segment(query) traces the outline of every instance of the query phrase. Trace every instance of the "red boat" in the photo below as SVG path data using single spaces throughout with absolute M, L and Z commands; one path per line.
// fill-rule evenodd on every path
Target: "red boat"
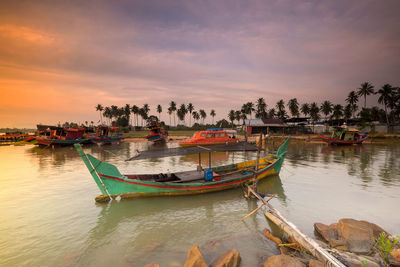
M 235 136 L 235 131 L 230 131 L 224 130 L 220 128 L 212 128 L 204 131 L 200 131 L 195 133 L 192 138 L 188 139 L 185 140 L 179 143 L 179 145 L 184 147 L 202 145 L 200 146 L 209 145 L 215 145 L 224 144 L 235 143 L 239 141 Z
M 61 127 L 57 127 L 56 129 L 53 128 L 50 132 L 50 136 L 44 136 L 36 137 L 37 143 L 37 145 L 42 146 L 67 146 L 79 143 L 81 144 L 90 142 L 90 140 L 83 137 L 83 135 L 85 131 L 85 129 L 81 127 L 75 128 L 70 128 L 66 129 Z
M 318 135 L 319 138 L 323 141 L 330 144 L 335 145 L 347 145 L 360 144 L 368 138 L 368 137 L 367 133 L 364 133 L 352 128 L 348 129 L 346 128 L 338 127 L 337 126 L 332 133 L 331 137 L 326 137 Z
M 90 141 L 90 142 L 98 144 L 98 145 L 107 144 L 117 143 L 121 141 L 123 137 L 122 135 L 118 133 L 116 127 L 110 127 L 102 125 L 101 125 L 97 127 L 96 132 L 95 134 L 89 135 L 87 137 Z
M 146 139 L 155 143 L 164 142 L 167 140 L 168 136 L 168 131 L 164 130 L 158 123 L 152 122 L 154 123 L 150 123 L 147 127 L 150 131 L 150 134 L 146 136 Z

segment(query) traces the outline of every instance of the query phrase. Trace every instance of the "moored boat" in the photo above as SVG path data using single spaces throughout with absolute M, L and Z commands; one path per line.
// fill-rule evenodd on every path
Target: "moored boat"
M 360 132 L 359 130 L 353 128 L 341 127 L 337 127 L 333 129 L 333 131 L 331 137 L 327 137 L 319 135 L 318 136 L 321 140 L 329 144 L 334 145 L 347 145 L 360 144 L 368 138 L 368 134 L 364 132 Z
M 90 142 L 100 145 L 105 144 L 110 144 L 120 142 L 123 138 L 122 134 L 117 133 L 117 129 L 114 127 L 110 127 L 102 125 L 101 125 L 96 128 L 96 133 L 91 135 L 86 136 L 87 140 L 88 138 Z
M 67 128 L 67 129 L 60 127 L 55 127 L 50 130 L 48 136 L 40 136 L 35 138 L 37 142 L 36 144 L 40 146 L 69 146 L 80 143 L 81 144 L 88 143 L 91 141 L 83 137 L 85 129 L 80 127 L 74 128 Z
M 204 131 L 199 131 L 194 133 L 194 135 L 190 138 L 183 141 L 179 143 L 179 145 L 184 147 L 195 146 L 202 145 L 200 146 L 209 145 L 218 145 L 223 144 L 236 143 L 239 141 L 235 136 L 235 131 L 232 131 L 224 130 L 220 128 L 211 128 Z
M 270 154 L 260 158 L 257 165 L 255 160 L 215 167 L 210 166 L 205 170 L 199 165 L 196 170 L 171 173 L 147 174 L 121 174 L 117 167 L 109 163 L 103 162 L 91 155 L 85 153 L 80 145 L 74 145 L 100 190 L 102 195 L 96 198 L 96 201 L 107 201 L 110 197 L 114 198 L 118 196 L 124 198 L 148 196 L 181 195 L 198 194 L 219 191 L 241 186 L 242 184 L 254 181 L 256 176 L 258 181 L 271 175 L 279 173 L 286 154 L 289 138 L 280 146 L 276 154 Z M 213 149 L 203 148 L 175 148 L 172 153 L 166 152 L 150 151 L 148 155 L 135 157 L 132 159 L 141 159 L 152 158 L 156 155 L 160 157 L 208 152 L 210 156 L 212 151 L 236 151 L 243 151 L 243 147 L 236 144 L 237 148 L 231 146 L 223 147 L 217 147 Z M 250 145 L 244 144 L 244 149 Z M 253 150 L 258 148 L 252 146 Z
M 147 140 L 155 143 L 164 142 L 167 140 L 168 136 L 168 131 L 164 130 L 158 123 L 153 123 L 155 122 L 151 123 L 146 127 L 150 130 L 150 134 L 146 136 L 146 138 Z

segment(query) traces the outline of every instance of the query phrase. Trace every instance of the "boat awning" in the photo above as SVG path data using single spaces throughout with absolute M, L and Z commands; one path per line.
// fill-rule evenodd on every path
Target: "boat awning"
M 185 155 L 202 153 L 209 152 L 220 152 L 251 151 L 257 151 L 258 147 L 250 143 L 242 142 L 226 145 L 203 146 L 187 147 L 181 147 L 166 149 L 157 149 L 144 151 L 140 151 L 139 154 L 131 158 L 127 159 L 127 161 L 134 160 L 139 160 L 143 159 L 156 158 L 176 156 L 180 156 Z

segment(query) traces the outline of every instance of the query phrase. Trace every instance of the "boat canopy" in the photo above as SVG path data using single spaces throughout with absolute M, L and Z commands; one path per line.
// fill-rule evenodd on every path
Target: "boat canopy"
M 223 129 L 221 128 L 209 128 L 205 131 L 223 131 Z
M 127 161 L 134 160 L 138 160 L 145 159 L 166 157 L 175 156 L 180 156 L 185 155 L 202 153 L 209 152 L 224 152 L 247 151 L 256 151 L 258 150 L 257 146 L 249 143 L 243 142 L 236 143 L 227 145 L 223 145 L 207 146 L 208 147 L 201 146 L 185 147 L 181 147 L 166 149 L 157 149 L 144 151 L 140 151 L 137 155 L 133 157 L 128 159 Z

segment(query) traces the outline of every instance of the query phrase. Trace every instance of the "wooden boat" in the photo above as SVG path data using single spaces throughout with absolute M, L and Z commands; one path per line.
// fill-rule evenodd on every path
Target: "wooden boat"
M 240 186 L 243 184 L 254 181 L 256 175 L 258 181 L 271 175 L 279 173 L 286 154 L 289 138 L 278 148 L 277 154 L 270 154 L 259 159 L 258 164 L 258 169 L 256 170 L 256 160 L 254 160 L 222 166 L 209 168 L 204 171 L 200 164 L 196 170 L 171 173 L 149 174 L 121 174 L 116 166 L 102 161 L 89 154 L 85 153 L 80 145 L 74 145 L 99 188 L 102 194 L 95 199 L 99 202 L 107 201 L 118 196 L 122 198 L 151 196 L 180 195 L 198 194 L 224 190 Z M 135 157 L 132 159 L 139 159 L 152 158 L 154 154 L 161 157 L 180 154 L 181 155 L 207 151 L 211 158 L 211 151 L 232 151 L 228 148 L 222 147 L 211 149 L 202 147 L 194 148 L 175 148 L 173 153 L 168 152 L 148 151 L 148 157 L 146 154 Z
M 88 143 L 91 141 L 83 137 L 85 129 L 80 127 L 76 128 L 70 128 L 66 129 L 61 127 L 57 127 L 54 129 L 53 127 L 50 131 L 50 136 L 42 136 L 36 137 L 37 145 L 42 146 L 69 146 L 80 143 L 81 144 Z
M 342 127 L 336 127 L 333 131 L 331 137 L 326 137 L 319 135 L 318 136 L 321 140 L 329 144 L 334 145 L 345 145 L 362 144 L 362 142 L 366 140 L 368 137 L 367 133 L 364 133 L 357 130 L 358 129 L 350 128 L 349 129 Z
M 235 131 L 230 131 L 224 130 L 220 128 L 213 128 L 203 131 L 199 131 L 194 133 L 193 137 L 190 138 L 183 141 L 178 144 L 183 147 L 202 145 L 200 146 L 209 145 L 218 145 L 223 144 L 236 143 L 239 141 L 235 136 Z
M 122 134 L 118 134 L 115 127 L 111 127 L 101 125 L 96 128 L 96 132 L 95 134 L 87 135 L 86 138 L 90 140 L 90 142 L 101 145 L 106 144 L 110 144 L 120 142 L 123 138 Z
M 146 138 L 147 140 L 155 143 L 164 142 L 167 140 L 168 136 L 168 131 L 164 130 L 158 123 L 151 123 L 146 127 L 150 130 L 150 134 L 146 136 Z

